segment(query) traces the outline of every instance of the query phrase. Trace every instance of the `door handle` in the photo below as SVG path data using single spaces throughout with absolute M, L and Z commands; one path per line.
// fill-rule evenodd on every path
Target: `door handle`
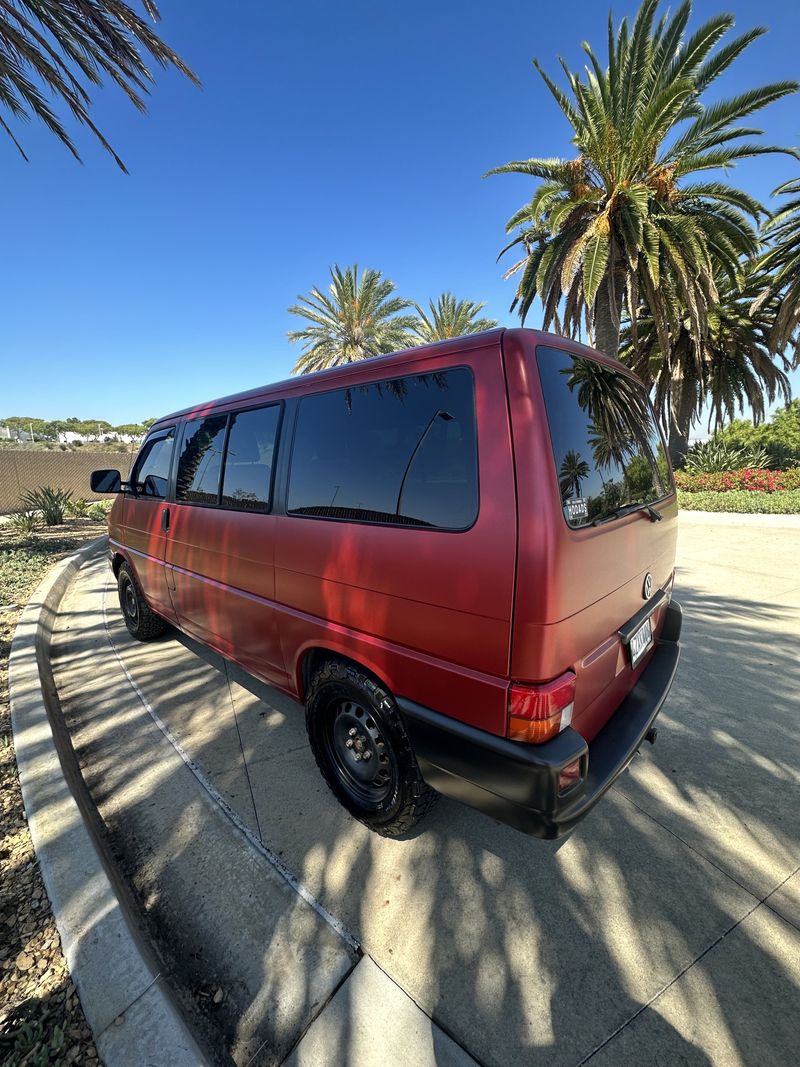
M 170 511 L 169 507 L 163 507 L 161 515 L 161 521 L 162 529 L 164 532 L 168 531 L 170 523 Z

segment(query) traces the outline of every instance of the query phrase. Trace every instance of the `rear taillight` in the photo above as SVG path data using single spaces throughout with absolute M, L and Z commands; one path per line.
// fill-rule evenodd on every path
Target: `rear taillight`
M 540 743 L 554 737 L 571 722 L 573 708 L 576 676 L 572 671 L 568 671 L 560 677 L 548 683 L 537 685 L 512 684 L 509 691 L 508 738 L 531 743 Z

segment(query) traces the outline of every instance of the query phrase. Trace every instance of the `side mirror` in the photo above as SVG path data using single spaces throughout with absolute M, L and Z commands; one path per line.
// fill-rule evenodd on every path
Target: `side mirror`
M 90 484 L 92 492 L 106 494 L 118 493 L 121 488 L 121 476 L 119 470 L 107 469 L 93 471 L 90 478 Z

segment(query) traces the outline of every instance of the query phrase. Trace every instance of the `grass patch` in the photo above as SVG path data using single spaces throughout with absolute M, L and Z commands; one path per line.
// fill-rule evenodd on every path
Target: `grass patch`
M 760 492 L 744 490 L 689 492 L 678 490 L 679 507 L 683 509 L 711 512 L 751 513 L 762 514 L 800 514 L 800 489 L 775 492 Z

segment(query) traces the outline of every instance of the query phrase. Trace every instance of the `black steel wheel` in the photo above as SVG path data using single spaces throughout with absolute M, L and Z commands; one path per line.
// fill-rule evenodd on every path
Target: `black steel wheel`
M 169 626 L 165 621 L 151 610 L 144 597 L 129 564 L 123 562 L 118 573 L 118 591 L 120 605 L 127 629 L 138 640 L 147 641 L 164 633 Z
M 339 660 L 330 660 L 316 672 L 309 687 L 306 705 L 306 726 L 315 759 L 330 789 L 345 808 L 368 827 L 385 836 L 399 836 L 411 828 L 430 808 L 438 796 L 423 780 L 395 703 L 390 694 L 373 679 L 352 664 Z

